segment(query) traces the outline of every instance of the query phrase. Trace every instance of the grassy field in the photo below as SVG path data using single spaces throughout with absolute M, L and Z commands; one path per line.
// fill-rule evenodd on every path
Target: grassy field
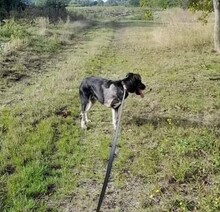
M 86 131 L 80 130 L 80 103 L 78 95 L 78 88 L 81 80 L 87 75 L 97 75 L 113 79 L 121 79 L 129 72 L 140 73 L 147 86 L 145 99 L 132 95 L 126 100 L 122 118 L 122 127 L 118 154 L 115 160 L 112 175 L 102 209 L 106 211 L 220 211 L 220 80 L 214 80 L 220 76 L 219 55 L 212 52 L 212 19 L 205 25 L 197 21 L 196 15 L 177 9 L 154 13 L 154 21 L 137 20 L 136 14 L 118 18 L 107 7 L 107 15 L 102 16 L 100 22 L 95 16 L 95 23 L 90 21 L 62 22 L 57 25 L 51 24 L 45 19 L 39 19 L 29 26 L 11 20 L 13 27 L 23 28 L 17 37 L 6 35 L 0 30 L 1 41 L 2 45 L 0 63 L 1 67 L 0 92 L 0 211 L 92 211 L 96 208 L 105 173 L 113 131 L 111 123 L 111 111 L 97 103 L 90 113 L 90 129 Z M 127 9 L 120 8 L 122 15 Z

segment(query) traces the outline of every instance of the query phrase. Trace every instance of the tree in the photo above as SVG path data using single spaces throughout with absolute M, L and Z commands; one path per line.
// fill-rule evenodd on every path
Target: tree
M 161 8 L 165 9 L 171 7 L 175 7 L 182 6 L 182 2 L 185 0 L 140 0 L 140 5 L 143 6 L 152 7 Z
M 65 18 L 67 17 L 67 13 L 66 8 L 70 2 L 72 0 L 32 0 L 32 4 L 37 7 L 41 8 L 42 10 L 46 11 L 47 15 L 51 21 L 56 21 L 60 18 Z
M 212 12 L 214 10 L 215 21 L 214 26 L 214 50 L 219 53 L 220 53 L 220 0 L 189 0 L 189 6 L 194 9 L 197 10 L 204 11 L 202 12 L 208 13 Z
M 99 6 L 103 6 L 104 5 L 104 1 L 102 0 L 97 0 L 97 5 Z
M 216 50 L 219 54 L 220 52 L 220 0 L 213 0 L 214 11 L 215 17 L 214 32 L 214 46 L 215 52 Z
M 25 0 L 0 0 L 0 20 L 1 20 L 8 15 L 9 15 L 10 11 L 13 10 L 17 10 L 19 11 L 24 10 L 26 4 Z
M 138 7 L 139 5 L 139 0 L 129 0 L 129 4 L 132 6 Z
M 65 8 L 70 2 L 70 0 L 33 0 L 33 4 L 38 7 L 47 7 L 45 6 L 49 7 L 60 8 Z

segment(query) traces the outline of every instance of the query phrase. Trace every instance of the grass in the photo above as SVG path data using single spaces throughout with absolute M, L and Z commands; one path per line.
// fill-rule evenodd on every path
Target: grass
M 145 14 L 145 10 L 139 8 L 133 7 L 126 7 L 122 6 L 112 7 L 108 6 L 88 7 L 80 7 L 70 6 L 69 8 L 68 6 L 68 11 L 73 12 L 79 16 L 82 16 L 87 18 L 88 19 L 96 20 L 101 21 L 99 20 L 106 21 L 125 20 L 144 20 L 146 19 Z
M 0 90 L 4 91 L 9 87 L 13 86 L 15 82 L 21 81 L 33 76 L 35 72 L 42 71 L 45 61 L 52 58 L 54 54 L 60 51 L 64 47 L 68 45 L 74 45 L 80 38 L 80 33 L 92 27 L 93 23 L 89 21 L 79 21 L 71 22 L 68 18 L 65 22 L 61 20 L 56 24 L 52 24 L 47 18 L 40 17 L 42 18 L 36 18 L 33 22 L 27 21 L 21 21 L 12 19 L 10 20 L 6 20 L 6 22 L 0 30 L 0 38 L 1 42 L 0 55 L 0 77 L 1 75 L 0 84 Z
M 79 122 L 80 104 L 78 96 L 78 88 L 81 78 L 90 75 L 97 75 L 113 79 L 123 78 L 127 73 L 132 71 L 140 73 L 147 86 L 146 94 L 144 100 L 132 94 L 126 101 L 122 119 L 122 127 L 119 151 L 115 161 L 110 182 L 103 205 L 103 211 L 219 211 L 219 182 L 220 172 L 219 153 L 220 149 L 219 142 L 219 109 L 220 102 L 219 81 L 210 81 L 209 77 L 219 75 L 219 56 L 211 51 L 212 45 L 207 36 L 206 45 L 189 38 L 195 35 L 185 33 L 177 24 L 173 24 L 172 31 L 176 30 L 176 35 L 181 34 L 181 43 L 172 36 L 172 45 L 158 45 L 158 40 L 153 39 L 156 32 L 161 31 L 168 37 L 170 24 L 160 24 L 168 20 L 148 22 L 120 18 L 120 20 L 104 24 L 98 24 L 89 29 L 80 31 L 80 36 L 74 37 L 73 41 L 59 49 L 54 57 L 46 60 L 41 72 L 30 74 L 30 78 L 18 83 L 14 83 L 1 94 L 0 137 L 0 209 L 7 211 L 72 211 L 93 211 L 96 207 L 105 172 L 113 130 L 111 124 L 111 112 L 97 103 L 89 114 L 91 119 L 90 130 L 82 131 Z M 47 31 L 46 35 L 36 35 L 37 39 L 43 36 L 48 36 L 48 32 L 59 35 L 60 27 L 65 28 L 61 22 L 59 26 L 46 26 Z M 190 28 L 198 27 L 201 32 L 205 29 L 195 21 L 186 26 Z M 72 26 L 71 31 L 75 29 L 71 22 L 67 22 L 68 26 Z M 186 17 L 192 21 L 191 15 L 187 12 Z M 187 46 L 182 45 L 185 41 L 189 42 Z
M 184 48 L 188 49 L 192 47 L 192 45 L 199 49 L 202 46 L 209 46 L 212 41 L 213 36 L 212 34 L 213 24 L 210 20 L 206 25 L 205 23 L 198 20 L 201 15 L 197 14 L 192 15 L 189 11 L 184 11 L 177 8 L 172 10 L 172 14 L 169 10 L 163 12 L 163 16 L 158 17 L 158 21 L 164 22 L 165 27 L 155 28 L 152 32 L 152 37 L 154 45 L 156 44 L 159 48 L 165 47 L 180 48 Z

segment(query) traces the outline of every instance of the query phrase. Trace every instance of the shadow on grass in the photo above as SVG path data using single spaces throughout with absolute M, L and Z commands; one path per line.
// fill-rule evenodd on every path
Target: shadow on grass
M 161 116 L 143 117 L 134 116 L 125 124 L 134 124 L 138 126 L 143 126 L 141 125 L 149 124 L 153 125 L 155 129 L 159 128 L 160 127 L 169 126 L 167 125 L 181 127 L 185 128 L 190 127 L 195 128 L 206 127 L 211 128 L 215 127 L 218 128 L 220 127 L 220 123 L 219 122 L 215 123 L 204 123 L 202 119 L 196 118 L 192 119 L 188 118 L 176 118 L 164 116 L 165 117 Z
M 151 21 L 134 20 L 133 20 L 130 20 L 126 21 L 119 21 L 115 23 L 115 27 L 118 28 L 134 27 L 140 27 L 153 28 L 163 25 L 162 23 Z
M 157 22 L 151 21 L 135 20 L 116 20 L 114 21 L 108 21 L 104 22 L 100 21 L 96 21 L 96 25 L 100 27 L 109 28 L 120 29 L 130 27 L 140 27 L 153 28 L 158 27 L 162 25 L 164 25 L 164 23 Z

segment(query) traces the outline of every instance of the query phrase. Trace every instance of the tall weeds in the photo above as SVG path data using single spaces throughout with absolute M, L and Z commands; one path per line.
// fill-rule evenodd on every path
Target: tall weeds
M 153 43 L 156 47 L 160 47 L 183 48 L 191 48 L 197 46 L 197 47 L 211 44 L 212 40 L 212 29 L 213 24 L 211 20 L 208 20 L 207 25 L 198 20 L 198 14 L 193 14 L 188 11 L 179 9 L 174 10 L 169 10 L 165 12 L 161 19 L 162 25 L 163 26 L 155 28 L 152 32 L 152 39 Z
M 43 17 L 39 17 L 35 19 L 35 22 L 39 28 L 39 34 L 42 35 L 48 35 L 49 31 L 48 30 L 50 22 L 49 24 L 49 18 L 47 17 L 48 18 Z
M 28 31 L 26 26 L 18 23 L 13 19 L 8 19 L 10 20 L 5 20 L 5 24 L 0 27 L 0 40 L 1 46 L 0 53 L 2 53 L 4 55 L 9 55 L 12 53 L 16 51 L 21 50 L 26 47 L 27 41 L 27 39 L 30 34 Z

